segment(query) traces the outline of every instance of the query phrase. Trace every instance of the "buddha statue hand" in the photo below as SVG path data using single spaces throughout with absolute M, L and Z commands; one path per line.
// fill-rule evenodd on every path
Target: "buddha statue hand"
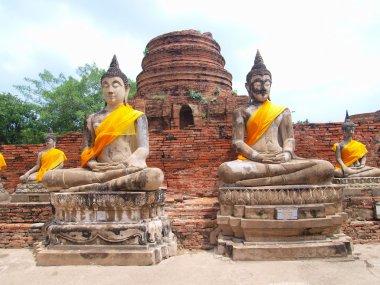
M 28 181 L 29 175 L 25 174 L 21 176 L 20 175 L 20 180 L 22 183 L 26 183 Z
M 346 166 L 342 168 L 343 176 L 346 177 L 350 176 L 350 175 L 358 173 L 358 171 L 354 168 L 346 167 Z
M 100 163 L 94 160 L 87 162 L 87 165 L 92 171 L 97 172 L 105 172 L 110 170 L 121 169 L 125 169 L 125 165 L 121 163 Z
M 288 152 L 281 152 L 283 153 L 271 154 L 257 154 L 256 158 L 255 160 L 259 162 L 273 164 L 279 164 L 287 162 L 291 160 L 291 154 Z

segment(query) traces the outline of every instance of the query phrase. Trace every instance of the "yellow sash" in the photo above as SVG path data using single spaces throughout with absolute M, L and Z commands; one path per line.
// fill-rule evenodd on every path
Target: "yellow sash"
M 139 111 L 135 110 L 128 104 L 124 105 L 122 104 L 109 114 L 97 128 L 96 128 L 95 132 L 96 138 L 93 147 L 86 148 L 81 155 L 82 163 L 82 167 L 86 167 L 88 161 L 92 158 L 97 156 L 101 153 L 105 146 L 113 142 L 118 136 L 125 135 L 135 135 L 135 130 L 134 123 L 136 119 L 140 117 L 143 113 Z
M 247 144 L 252 147 L 261 137 L 267 130 L 275 118 L 283 112 L 286 108 L 286 107 L 273 104 L 271 101 L 265 101 L 249 119 L 247 123 L 247 136 L 245 142 Z M 238 160 L 244 160 L 248 159 L 242 155 L 238 155 Z
M 368 152 L 365 145 L 355 140 L 351 140 L 348 144 L 341 149 L 341 158 L 343 162 L 346 166 L 349 166 L 359 159 L 361 158 Z M 338 143 L 335 143 L 332 148 L 335 152 L 337 147 Z M 337 162 L 336 167 L 337 168 L 341 168 L 341 167 Z
M 1 169 L 4 169 L 6 167 L 6 163 L 4 158 L 2 154 L 0 152 L 0 165 Z
M 43 181 L 42 180 L 43 175 L 48 171 L 55 168 L 56 167 L 67 159 L 63 151 L 53 148 L 41 155 L 41 165 L 40 169 L 37 174 L 36 179 L 39 182 Z

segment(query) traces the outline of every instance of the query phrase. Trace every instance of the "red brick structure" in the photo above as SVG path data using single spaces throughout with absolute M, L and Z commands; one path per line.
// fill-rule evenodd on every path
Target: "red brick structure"
M 142 62 L 142 71 L 137 77 L 137 85 L 138 93 L 137 98 L 144 99 L 144 108 L 151 128 L 156 130 L 184 128 L 190 125 L 202 127 L 202 118 L 210 117 L 224 119 L 226 114 L 225 110 L 226 100 L 232 93 L 232 75 L 224 69 L 225 61 L 220 52 L 220 46 L 212 37 L 211 33 L 202 33 L 192 30 L 174 32 L 158 36 L 150 41 L 146 47 L 145 56 Z
M 190 127 L 183 130 L 179 129 L 165 130 L 159 132 L 150 130 L 150 156 L 148 160 L 148 165 L 161 168 L 165 174 L 165 182 L 167 186 L 167 210 L 173 222 L 173 229 L 183 246 L 190 248 L 210 248 L 210 234 L 216 227 L 216 214 L 219 208 L 218 199 L 218 187 L 217 168 L 222 162 L 234 159 L 235 154 L 231 147 L 231 120 L 215 122 L 207 117 L 202 122 L 202 128 Z M 320 123 L 318 124 L 295 124 L 296 150 L 296 155 L 307 158 L 319 158 L 335 162 L 334 153 L 331 149 L 332 144 L 342 138 L 341 123 Z M 12 193 L 18 182 L 18 177 L 34 165 L 37 153 L 42 149 L 42 145 L 3 145 L 1 150 L 9 166 L 2 175 L 4 187 Z M 366 144 L 369 151 L 368 156 L 368 165 L 380 167 L 379 151 L 380 147 L 380 111 L 373 113 L 357 115 L 351 117 L 357 125 L 355 138 Z M 80 164 L 81 134 L 77 133 L 72 133 L 58 138 L 57 147 L 65 152 L 68 158 L 65 167 L 76 167 Z M 373 236 L 380 233 L 380 229 L 374 233 L 373 224 L 368 232 Z M 362 225 L 360 229 L 362 237 L 363 233 Z M 349 232 L 359 228 L 355 226 Z

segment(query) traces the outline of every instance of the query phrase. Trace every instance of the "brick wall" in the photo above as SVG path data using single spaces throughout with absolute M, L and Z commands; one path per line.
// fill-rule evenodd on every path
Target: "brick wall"
M 203 123 L 201 128 L 190 128 L 183 130 L 166 130 L 159 132 L 150 131 L 150 155 L 147 165 L 161 168 L 165 174 L 165 182 L 168 188 L 167 197 L 168 213 L 173 222 L 173 230 L 179 237 L 182 244 L 187 247 L 200 248 L 210 248 L 209 234 L 216 228 L 216 215 L 218 208 L 218 188 L 217 169 L 222 162 L 235 159 L 236 155 L 231 148 L 231 117 L 227 116 L 227 120 L 223 122 L 206 119 Z M 342 139 L 341 123 L 319 123 L 317 124 L 295 124 L 296 154 L 301 157 L 326 159 L 335 164 L 334 152 L 330 149 L 334 143 Z M 37 152 L 42 149 L 43 145 L 3 145 L 1 150 L 9 166 L 2 175 L 4 187 L 11 193 L 18 182 L 18 177 L 24 173 L 33 166 L 37 157 Z M 368 155 L 367 164 L 380 167 L 379 153 L 380 149 L 380 111 L 373 113 L 356 115 L 351 117 L 357 125 L 355 139 L 359 140 L 366 144 L 369 151 Z M 76 167 L 80 164 L 79 160 L 82 141 L 80 133 L 72 133 L 58 138 L 57 147 L 65 152 L 68 158 L 65 167 Z

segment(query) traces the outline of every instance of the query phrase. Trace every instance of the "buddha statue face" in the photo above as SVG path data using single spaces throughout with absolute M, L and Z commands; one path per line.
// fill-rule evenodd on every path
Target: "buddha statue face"
M 125 86 L 123 80 L 119 77 L 107 77 L 103 78 L 101 83 L 103 92 L 103 96 L 107 106 L 116 106 L 121 104 L 122 103 L 126 103 L 127 101 L 129 90 L 129 86 Z
M 263 103 L 263 102 L 267 101 L 270 95 L 271 85 L 271 79 L 270 75 L 253 75 L 250 80 L 250 81 L 246 83 L 246 88 L 252 100 L 254 101 Z
M 355 127 L 356 126 L 344 126 L 343 129 L 343 133 L 344 137 L 352 137 L 354 135 Z

